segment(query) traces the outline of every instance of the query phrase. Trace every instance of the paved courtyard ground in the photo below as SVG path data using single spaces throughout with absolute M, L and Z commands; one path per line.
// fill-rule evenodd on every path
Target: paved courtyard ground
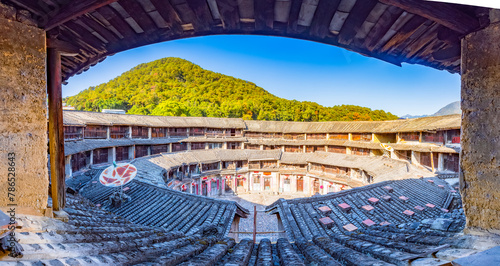
M 278 232 L 278 224 L 276 215 L 270 215 L 264 212 L 265 208 L 269 205 L 281 198 L 288 199 L 302 197 L 304 196 L 278 195 L 280 196 L 259 194 L 242 194 L 235 196 L 224 196 L 220 199 L 230 200 L 234 201 L 250 211 L 249 217 L 245 219 L 240 219 L 240 232 L 248 232 L 248 234 L 239 234 L 239 240 L 246 238 L 252 239 L 254 212 L 254 206 L 257 206 L 257 232 Z M 275 233 L 271 234 L 258 234 L 255 240 L 259 243 L 260 239 L 267 238 L 274 242 L 280 237 L 280 234 Z M 281 237 L 286 236 L 286 233 L 282 233 Z M 231 238 L 235 236 L 230 234 Z

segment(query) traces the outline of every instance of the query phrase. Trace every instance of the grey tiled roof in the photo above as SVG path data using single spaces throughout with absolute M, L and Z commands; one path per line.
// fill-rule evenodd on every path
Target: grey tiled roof
M 312 240 L 314 235 L 336 235 L 349 233 L 343 226 L 351 224 L 359 229 L 356 233 L 366 233 L 374 230 L 378 231 L 397 230 L 390 226 L 386 227 L 378 225 L 383 222 L 388 222 L 394 226 L 421 222 L 426 219 L 436 219 L 445 214 L 442 209 L 460 211 L 460 195 L 445 183 L 437 178 L 430 179 L 410 179 L 394 181 L 388 181 L 325 195 L 320 195 L 308 198 L 293 199 L 287 200 L 281 199 L 267 207 L 266 212 L 279 213 L 283 220 L 283 224 L 290 239 L 301 240 Z M 465 215 L 457 215 L 449 229 L 457 232 L 463 228 L 465 221 Z M 328 217 L 334 221 L 334 225 L 330 230 L 321 225 L 319 218 Z M 338 205 L 345 203 L 352 208 L 347 212 Z M 324 206 L 331 208 L 330 212 L 324 213 L 318 209 Z M 367 226 L 362 222 L 369 219 L 377 225 Z M 403 214 L 407 209 L 415 213 L 410 216 Z M 366 211 L 362 206 L 373 206 L 372 211 Z M 421 212 L 414 208 L 420 205 L 426 209 Z M 379 200 L 375 203 L 370 203 L 370 197 Z M 384 200 L 382 196 L 391 196 L 389 201 Z M 406 201 L 400 200 L 401 196 L 408 197 Z M 431 204 L 435 207 L 426 207 L 426 204 Z M 448 236 L 447 232 L 439 235 Z M 392 189 L 390 193 L 388 186 Z M 421 230 L 424 234 L 426 230 Z
M 100 171 L 95 171 L 93 177 L 85 179 L 85 185 L 80 185 L 73 189 L 79 191 L 80 195 L 88 199 L 95 204 L 99 204 L 105 210 L 126 218 L 134 223 L 149 226 L 164 228 L 169 231 L 177 231 L 189 234 L 195 232 L 201 227 L 209 225 L 216 225 L 224 229 L 220 234 L 221 237 L 227 234 L 235 215 L 246 217 L 249 211 L 232 201 L 220 200 L 207 197 L 190 194 L 172 190 L 172 189 L 160 187 L 136 180 L 131 181 L 123 187 L 123 194 L 131 198 L 118 207 L 112 205 L 110 197 L 120 189 L 103 186 L 98 180 Z M 67 182 L 71 186 L 77 182 Z
M 453 233 L 460 230 L 465 218 L 460 209 L 459 198 L 438 187 L 438 180 L 433 184 L 420 180 L 389 182 L 346 191 L 326 196 L 280 201 L 270 206 L 268 210 L 279 209 L 290 239 L 280 238 L 276 244 L 264 239 L 257 244 L 246 238 L 237 243 L 233 239 L 222 236 L 223 227 L 212 224 L 183 232 L 176 231 L 176 225 L 169 228 L 142 225 L 132 222 L 145 214 L 152 218 L 158 215 L 157 205 L 153 201 L 149 201 L 129 219 L 120 217 L 104 208 L 98 207 L 78 195 L 68 194 L 66 211 L 69 215 L 69 223 L 64 223 L 46 218 L 26 218 L 19 224 L 24 228 L 17 231 L 19 242 L 17 250 L 22 257 L 13 258 L 4 257 L 1 265 L 217 265 L 358 265 L 362 266 L 381 265 L 436 265 L 448 262 L 458 257 L 476 252 L 478 237 Z M 393 188 L 392 196 L 403 194 L 410 198 L 409 205 L 418 204 L 430 201 L 436 204 L 436 208 L 447 206 L 451 211 L 444 216 L 434 211 L 427 211 L 412 218 L 403 218 L 397 213 L 404 208 L 402 203 L 388 204 L 378 203 L 375 214 L 360 214 L 358 207 L 369 196 L 378 197 L 383 187 L 388 185 Z M 351 214 L 344 214 L 333 208 L 329 216 L 336 222 L 330 230 L 318 224 L 316 219 L 323 216 L 315 207 L 334 202 L 348 201 L 352 207 Z M 359 223 L 364 215 L 376 221 L 378 217 L 396 222 L 392 225 L 365 227 Z M 353 234 L 341 228 L 344 222 L 355 223 L 359 228 Z M 204 199 L 192 203 L 191 207 L 204 206 Z M 44 231 L 39 231 L 40 222 Z M 135 185 L 130 191 L 138 190 Z M 446 222 L 436 223 L 440 219 Z M 193 220 L 185 218 L 188 223 Z

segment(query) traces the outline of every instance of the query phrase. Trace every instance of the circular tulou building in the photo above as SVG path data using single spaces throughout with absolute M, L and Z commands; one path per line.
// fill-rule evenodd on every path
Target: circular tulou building
M 0 265 L 371 265 L 500 265 L 499 153 L 500 11 L 494 8 L 416 0 L 36 0 L 0 0 L 0 171 L 3 177 L 0 181 Z M 149 44 L 185 38 L 221 34 L 245 34 L 287 37 L 318 42 L 343 48 L 399 66 L 404 62 L 461 74 L 461 114 L 391 121 L 339 122 L 297 122 L 251 121 L 229 118 L 144 116 L 62 110 L 62 83 L 114 54 Z M 109 178 L 125 163 L 132 164 L 121 175 L 129 174 L 129 183 L 114 187 L 104 186 L 101 177 Z M 237 198 L 274 200 L 264 204 L 250 204 Z

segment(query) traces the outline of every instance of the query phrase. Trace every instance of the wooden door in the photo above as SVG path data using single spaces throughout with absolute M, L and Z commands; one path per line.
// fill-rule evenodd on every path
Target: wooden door
M 297 180 L 297 192 L 303 192 L 303 179 L 302 177 L 298 177 Z
M 271 190 L 271 178 L 264 178 L 264 190 L 268 191 Z

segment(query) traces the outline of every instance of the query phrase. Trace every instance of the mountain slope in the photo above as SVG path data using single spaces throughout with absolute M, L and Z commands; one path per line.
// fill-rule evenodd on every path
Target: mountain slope
M 273 95 L 253 83 L 225 75 L 206 70 L 188 61 L 178 58 L 164 58 L 152 62 L 139 65 L 108 82 L 85 90 L 76 95 L 63 99 L 68 104 L 74 106 L 77 110 L 98 111 L 105 109 L 124 109 L 130 114 L 160 115 L 173 116 L 194 116 L 227 117 L 264 120 L 299 121 L 327 121 L 380 120 L 397 119 L 396 115 L 380 110 L 374 110 L 364 107 L 348 105 L 325 107 L 313 102 L 302 102 L 280 98 Z
M 453 102 L 440 109 L 439 111 L 432 115 L 433 116 L 438 116 L 456 114 L 461 114 L 461 106 L 460 101 L 455 101 L 457 102 Z

